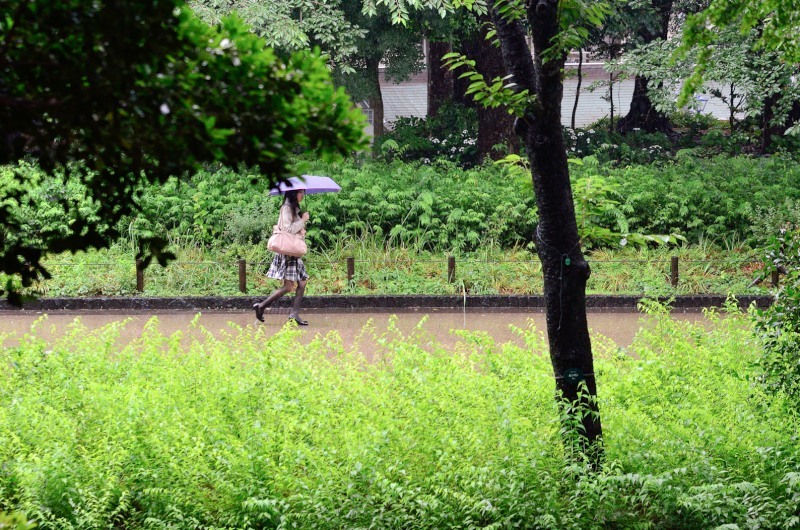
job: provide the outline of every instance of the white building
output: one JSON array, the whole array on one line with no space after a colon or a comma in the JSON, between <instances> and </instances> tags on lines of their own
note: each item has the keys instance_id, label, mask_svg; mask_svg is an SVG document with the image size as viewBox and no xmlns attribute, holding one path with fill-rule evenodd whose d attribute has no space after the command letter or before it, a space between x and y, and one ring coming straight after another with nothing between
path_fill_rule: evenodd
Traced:
<instances>
[{"instance_id":1,"label":"white building","mask_svg":"<svg viewBox=\"0 0 800 530\"><path fill-rule=\"evenodd\" d=\"M394 120L399 117L425 117L427 113L427 70L423 70L406 81L398 84L386 81L381 72L381 87L384 105L384 123L390 129ZM576 127L583 127L611 114L611 104L607 99L608 87L604 86L591 91L590 87L600 81L608 81L609 75L600 62L585 62L582 67L583 78L576 116ZM627 115L631 102L634 85L634 79L626 79L613 83L614 117ZM562 103L562 124L570 127L577 86L577 77L569 74L564 82L564 91ZM697 105L698 111L712 115L721 120L727 120L729 116L729 109L723 101L710 95L701 95ZM565 65L568 70L577 70L578 62L570 62ZM365 113L369 119L372 113L365 107ZM367 128L368 135L372 135L372 125Z\"/></svg>"}]
</instances>

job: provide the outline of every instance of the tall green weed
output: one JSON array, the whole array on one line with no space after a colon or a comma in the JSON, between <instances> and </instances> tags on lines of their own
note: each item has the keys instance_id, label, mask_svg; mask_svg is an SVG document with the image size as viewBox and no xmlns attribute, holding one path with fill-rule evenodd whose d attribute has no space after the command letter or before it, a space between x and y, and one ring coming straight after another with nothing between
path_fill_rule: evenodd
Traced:
<instances>
[{"instance_id":1,"label":"tall green weed","mask_svg":"<svg viewBox=\"0 0 800 530\"><path fill-rule=\"evenodd\" d=\"M15 346L0 349L5 376L0 380L0 510L22 510L42 528L434 528L715 528L792 528L800 505L800 451L796 439L798 417L787 416L785 402L751 385L755 358L751 325L742 315L709 313L707 325L673 321L660 306L651 306L649 321L627 350L595 336L596 369L607 456L603 470L596 474L564 458L552 373L542 333L532 328L517 330L525 346L496 344L489 333L459 332L460 341L449 350L429 341L423 323L404 337L391 323L387 329L365 328L361 347L346 348L335 332L302 346L290 327L270 337L258 328L232 326L222 335L212 335L197 324L172 336L162 336L153 321L138 340L120 345L121 322L91 333L78 322L54 345L39 338L35 329Z\"/></svg>"}]
</instances>

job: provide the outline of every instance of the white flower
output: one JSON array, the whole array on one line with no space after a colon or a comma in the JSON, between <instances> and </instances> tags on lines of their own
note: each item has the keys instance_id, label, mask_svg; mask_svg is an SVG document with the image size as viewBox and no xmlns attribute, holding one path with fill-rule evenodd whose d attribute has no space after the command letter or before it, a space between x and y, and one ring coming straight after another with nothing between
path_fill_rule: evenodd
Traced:
<instances>
[{"instance_id":1,"label":"white flower","mask_svg":"<svg viewBox=\"0 0 800 530\"><path fill-rule=\"evenodd\" d=\"M167 103L162 103L160 107L160 112L165 115L166 115L170 113L170 109Z\"/></svg>"}]
</instances>

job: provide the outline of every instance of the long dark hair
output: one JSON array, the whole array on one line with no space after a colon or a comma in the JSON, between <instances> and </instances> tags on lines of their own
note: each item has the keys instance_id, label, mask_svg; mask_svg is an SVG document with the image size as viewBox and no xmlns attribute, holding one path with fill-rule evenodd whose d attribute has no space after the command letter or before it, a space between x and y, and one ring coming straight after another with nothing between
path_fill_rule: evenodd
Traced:
<instances>
[{"instance_id":1,"label":"long dark hair","mask_svg":"<svg viewBox=\"0 0 800 530\"><path fill-rule=\"evenodd\" d=\"M304 190L290 190L285 192L284 204L288 203L292 207L293 213L296 217L301 217L302 213L297 197L299 191L306 191Z\"/></svg>"}]
</instances>

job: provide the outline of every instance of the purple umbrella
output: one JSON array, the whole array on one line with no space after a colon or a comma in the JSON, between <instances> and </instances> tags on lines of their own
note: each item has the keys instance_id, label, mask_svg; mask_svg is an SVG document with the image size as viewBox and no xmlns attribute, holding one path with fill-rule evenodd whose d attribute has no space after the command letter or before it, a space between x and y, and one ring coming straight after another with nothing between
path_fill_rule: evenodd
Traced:
<instances>
[{"instance_id":1,"label":"purple umbrella","mask_svg":"<svg viewBox=\"0 0 800 530\"><path fill-rule=\"evenodd\" d=\"M278 186L270 191L269 195L277 195L282 194L287 191L304 189L307 194L312 194L330 192L337 192L342 189L337 183L330 178L325 176L303 175L300 177L292 177Z\"/></svg>"}]
</instances>

